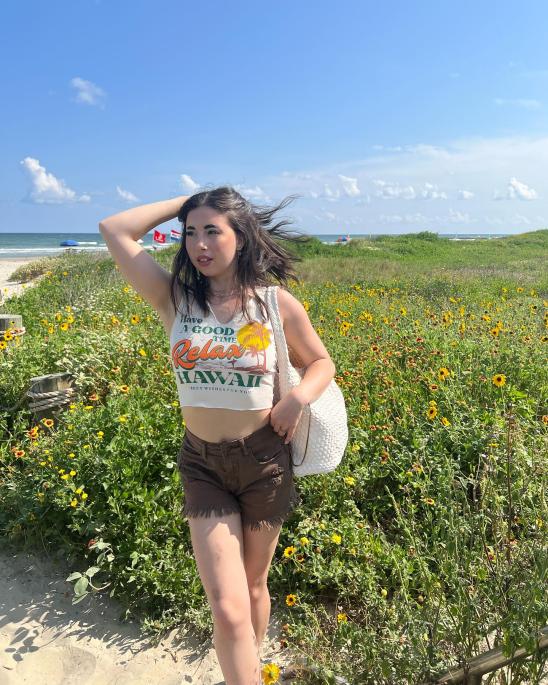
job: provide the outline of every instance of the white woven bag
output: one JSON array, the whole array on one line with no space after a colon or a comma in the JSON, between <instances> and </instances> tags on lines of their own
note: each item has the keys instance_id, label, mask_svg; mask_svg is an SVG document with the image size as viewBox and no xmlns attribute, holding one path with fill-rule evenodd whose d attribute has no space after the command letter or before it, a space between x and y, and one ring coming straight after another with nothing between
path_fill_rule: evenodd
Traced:
<instances>
[{"instance_id":1,"label":"white woven bag","mask_svg":"<svg viewBox=\"0 0 548 685\"><path fill-rule=\"evenodd\" d=\"M297 477L328 472L334 470L341 462L348 440L347 414L343 394L333 378L329 385L319 398L305 406L291 442L294 472ZM276 402L299 384L306 369L297 369L291 365L283 328L280 318L277 297L277 286L271 286L265 289L265 299L270 315L275 340L278 368L278 379L274 389L274 401Z\"/></svg>"}]
</instances>

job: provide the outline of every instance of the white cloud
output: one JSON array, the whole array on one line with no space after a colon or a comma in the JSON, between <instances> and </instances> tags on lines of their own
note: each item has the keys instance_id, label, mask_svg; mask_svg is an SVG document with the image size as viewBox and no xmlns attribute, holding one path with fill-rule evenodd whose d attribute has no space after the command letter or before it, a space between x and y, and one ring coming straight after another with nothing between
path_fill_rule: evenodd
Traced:
<instances>
[{"instance_id":1,"label":"white cloud","mask_svg":"<svg viewBox=\"0 0 548 685\"><path fill-rule=\"evenodd\" d=\"M357 178L353 178L349 177L339 174L343 187L343 189L347 196L351 197L355 197L361 195L360 191L358 187L358 182Z\"/></svg>"},{"instance_id":2,"label":"white cloud","mask_svg":"<svg viewBox=\"0 0 548 685\"><path fill-rule=\"evenodd\" d=\"M459 211L456 211L451 208L449 210L449 216L444 219L443 217L435 217L440 220L442 224L444 221L453 223L468 224L476 221L467 213L463 213Z\"/></svg>"},{"instance_id":3,"label":"white cloud","mask_svg":"<svg viewBox=\"0 0 548 685\"><path fill-rule=\"evenodd\" d=\"M116 188L118 193L121 198L128 202L137 202L138 198L133 194L129 191L123 189L118 186Z\"/></svg>"},{"instance_id":4,"label":"white cloud","mask_svg":"<svg viewBox=\"0 0 548 685\"><path fill-rule=\"evenodd\" d=\"M430 220L424 214L416 212L418 213L407 213L402 215L398 214L387 215L383 214L379 215L379 220L384 223L408 223L412 224L419 223L426 223Z\"/></svg>"},{"instance_id":5,"label":"white cloud","mask_svg":"<svg viewBox=\"0 0 548 685\"><path fill-rule=\"evenodd\" d=\"M271 199L270 198L261 187L257 186L253 187L245 187L242 185L235 185L234 188L245 198L249 200L259 200L267 202Z\"/></svg>"},{"instance_id":6,"label":"white cloud","mask_svg":"<svg viewBox=\"0 0 548 685\"><path fill-rule=\"evenodd\" d=\"M69 84L77 90L76 101L85 104L92 105L96 105L104 109L103 101L106 96L106 94L100 87L89 81L83 79L79 77L74 77Z\"/></svg>"},{"instance_id":7,"label":"white cloud","mask_svg":"<svg viewBox=\"0 0 548 685\"><path fill-rule=\"evenodd\" d=\"M493 196L494 200L512 199L533 200L538 198L537 192L532 188L512 177L509 182L507 188L506 193L502 194L495 190Z\"/></svg>"},{"instance_id":8,"label":"white cloud","mask_svg":"<svg viewBox=\"0 0 548 685\"><path fill-rule=\"evenodd\" d=\"M337 190L332 190L328 184L324 184L324 190L322 196L322 198L326 199L330 201L334 201L338 200L340 196L340 192L337 188Z\"/></svg>"},{"instance_id":9,"label":"white cloud","mask_svg":"<svg viewBox=\"0 0 548 685\"><path fill-rule=\"evenodd\" d=\"M190 176L186 174L181 174L180 179L181 185L184 190L191 193L195 193L200 186L198 183L193 180Z\"/></svg>"},{"instance_id":10,"label":"white cloud","mask_svg":"<svg viewBox=\"0 0 548 685\"><path fill-rule=\"evenodd\" d=\"M379 217L379 221L383 223L402 223L404 220L402 216L396 214L392 215L388 215L382 214Z\"/></svg>"},{"instance_id":11,"label":"white cloud","mask_svg":"<svg viewBox=\"0 0 548 685\"><path fill-rule=\"evenodd\" d=\"M437 186L428 182L424 182L424 189L420 192L420 196L425 199L447 199L447 196L445 192L438 192Z\"/></svg>"},{"instance_id":12,"label":"white cloud","mask_svg":"<svg viewBox=\"0 0 548 685\"><path fill-rule=\"evenodd\" d=\"M74 191L68 187L62 179L58 179L52 174L46 171L44 167L40 165L39 160L27 156L21 163L28 174L32 184L32 188L30 194L30 199L37 204L61 204L77 202L89 202L91 199L90 195L84 194L78 197Z\"/></svg>"},{"instance_id":13,"label":"white cloud","mask_svg":"<svg viewBox=\"0 0 548 685\"><path fill-rule=\"evenodd\" d=\"M458 193L458 199L466 200L470 200L474 198L475 194L473 192L466 190L459 190Z\"/></svg>"},{"instance_id":14,"label":"white cloud","mask_svg":"<svg viewBox=\"0 0 548 685\"><path fill-rule=\"evenodd\" d=\"M494 102L499 106L507 105L514 106L527 109L538 109L542 106L539 100L531 99L511 99L495 98Z\"/></svg>"},{"instance_id":15,"label":"white cloud","mask_svg":"<svg viewBox=\"0 0 548 685\"><path fill-rule=\"evenodd\" d=\"M422 189L416 188L411 185L402 186L397 183L378 180L373 180L373 184L377 187L376 196L385 199L404 199L408 200L421 199L448 199L446 193L438 191L437 186L429 182L424 182Z\"/></svg>"},{"instance_id":16,"label":"white cloud","mask_svg":"<svg viewBox=\"0 0 548 685\"><path fill-rule=\"evenodd\" d=\"M282 171L281 176L288 178L301 179L305 180L310 179L312 179L312 175L307 173L302 173L286 171Z\"/></svg>"},{"instance_id":17,"label":"white cloud","mask_svg":"<svg viewBox=\"0 0 548 685\"><path fill-rule=\"evenodd\" d=\"M373 184L377 187L376 196L385 199L414 199L416 196L416 191L411 185L403 187L396 183L390 183L383 180L377 180L373 180Z\"/></svg>"},{"instance_id":18,"label":"white cloud","mask_svg":"<svg viewBox=\"0 0 548 685\"><path fill-rule=\"evenodd\" d=\"M529 200L536 199L538 196L534 189L519 181L514 177L512 177L509 182L508 187L508 194L510 198L517 198L525 200Z\"/></svg>"}]
</instances>

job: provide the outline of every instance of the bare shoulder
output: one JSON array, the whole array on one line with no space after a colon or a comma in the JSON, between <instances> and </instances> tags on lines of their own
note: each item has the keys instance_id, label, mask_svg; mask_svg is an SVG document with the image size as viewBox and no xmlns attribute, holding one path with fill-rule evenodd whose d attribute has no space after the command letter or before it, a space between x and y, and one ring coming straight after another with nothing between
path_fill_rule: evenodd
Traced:
<instances>
[{"instance_id":1,"label":"bare shoulder","mask_svg":"<svg viewBox=\"0 0 548 685\"><path fill-rule=\"evenodd\" d=\"M305 368L318 359L331 359L328 352L313 326L306 310L302 303L292 294L282 288L277 288L278 304L291 363L297 368Z\"/></svg>"},{"instance_id":2,"label":"bare shoulder","mask_svg":"<svg viewBox=\"0 0 548 685\"><path fill-rule=\"evenodd\" d=\"M282 324L285 324L289 320L304 316L308 317L306 311L300 301L296 298L288 291L281 287L277 287L277 291L278 305Z\"/></svg>"}]
</instances>

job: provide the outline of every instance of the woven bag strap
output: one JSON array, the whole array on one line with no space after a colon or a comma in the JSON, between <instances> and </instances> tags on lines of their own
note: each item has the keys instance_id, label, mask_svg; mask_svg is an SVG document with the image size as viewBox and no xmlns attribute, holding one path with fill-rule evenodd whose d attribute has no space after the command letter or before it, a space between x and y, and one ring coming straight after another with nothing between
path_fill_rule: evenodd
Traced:
<instances>
[{"instance_id":1,"label":"woven bag strap","mask_svg":"<svg viewBox=\"0 0 548 685\"><path fill-rule=\"evenodd\" d=\"M266 290L266 303L269 310L275 340L279 372L288 375L291 362L290 363L289 353L280 317L277 296L277 286L269 286ZM308 423L307 436L304 454L299 466L303 463L306 458L309 443L311 414L308 410Z\"/></svg>"},{"instance_id":2,"label":"woven bag strap","mask_svg":"<svg viewBox=\"0 0 548 685\"><path fill-rule=\"evenodd\" d=\"M277 299L277 286L268 286L266 293L266 298L275 339L278 364L279 370L287 376L289 367L290 362L288 349L280 317Z\"/></svg>"}]
</instances>

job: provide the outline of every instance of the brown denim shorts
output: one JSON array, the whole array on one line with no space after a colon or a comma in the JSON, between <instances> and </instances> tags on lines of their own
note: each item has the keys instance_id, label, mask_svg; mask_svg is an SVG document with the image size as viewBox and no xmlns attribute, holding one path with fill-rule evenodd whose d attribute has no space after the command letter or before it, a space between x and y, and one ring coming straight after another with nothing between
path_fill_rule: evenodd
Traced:
<instances>
[{"instance_id":1,"label":"brown denim shorts","mask_svg":"<svg viewBox=\"0 0 548 685\"><path fill-rule=\"evenodd\" d=\"M294 483L291 445L284 442L285 438L280 437L269 423L249 435L233 441L207 442L186 430L183 443L177 457L177 465L180 473L185 499L181 514L188 517L222 515L240 511L243 525L255 530L274 527L284 522L301 500Z\"/></svg>"}]
</instances>

